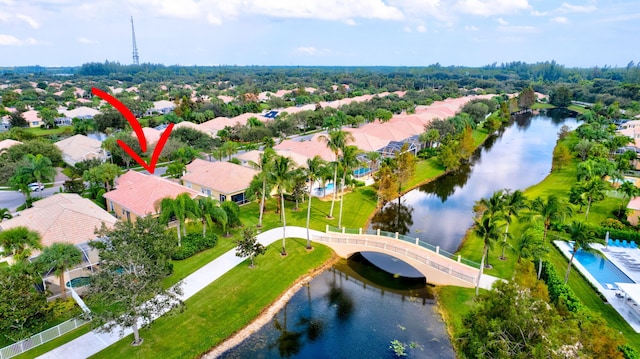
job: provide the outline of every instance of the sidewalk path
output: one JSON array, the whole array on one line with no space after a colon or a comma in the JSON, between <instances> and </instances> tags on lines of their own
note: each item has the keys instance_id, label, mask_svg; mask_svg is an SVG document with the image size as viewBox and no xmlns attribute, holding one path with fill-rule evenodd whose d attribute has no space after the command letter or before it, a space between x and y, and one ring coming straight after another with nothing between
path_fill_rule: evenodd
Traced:
<instances>
[{"instance_id":1,"label":"sidewalk path","mask_svg":"<svg viewBox=\"0 0 640 359\"><path fill-rule=\"evenodd\" d=\"M92 331L77 338L37 358L64 359L83 359L95 354L123 338L118 335L119 330L115 329L112 333L98 333ZM235 249L232 249L204 266L184 279L183 282L183 294L181 298L183 302L213 282L235 266L243 262L246 259L235 256ZM266 246L282 238L282 227L278 227L257 235L258 242ZM286 226L286 234L288 238L306 238L306 228L290 226ZM124 330L124 337L132 333L131 327ZM322 232L311 230L311 235L321 235Z\"/></svg>"}]
</instances>

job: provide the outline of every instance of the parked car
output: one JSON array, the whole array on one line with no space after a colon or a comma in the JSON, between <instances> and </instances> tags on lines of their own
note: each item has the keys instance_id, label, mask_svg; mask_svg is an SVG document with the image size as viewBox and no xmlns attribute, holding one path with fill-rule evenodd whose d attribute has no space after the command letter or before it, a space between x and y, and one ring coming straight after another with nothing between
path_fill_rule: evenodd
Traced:
<instances>
[{"instance_id":1,"label":"parked car","mask_svg":"<svg viewBox=\"0 0 640 359\"><path fill-rule=\"evenodd\" d=\"M33 192L41 191L44 190L44 185L43 185L39 183L36 182L28 184L29 189Z\"/></svg>"}]
</instances>

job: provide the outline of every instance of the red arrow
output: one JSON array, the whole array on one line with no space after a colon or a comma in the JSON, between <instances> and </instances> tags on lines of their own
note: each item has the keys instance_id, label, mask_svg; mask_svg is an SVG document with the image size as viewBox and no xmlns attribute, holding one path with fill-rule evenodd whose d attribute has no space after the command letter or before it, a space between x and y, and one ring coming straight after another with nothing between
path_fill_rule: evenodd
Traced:
<instances>
[{"instance_id":1,"label":"red arrow","mask_svg":"<svg viewBox=\"0 0 640 359\"><path fill-rule=\"evenodd\" d=\"M146 152L147 146L147 142L144 133L140 124L132 112L122 103L114 97L103 91L93 87L91 92L95 95L103 99L116 108L126 119L132 128L137 138L142 152ZM174 125L173 123L170 123L161 136L152 154L150 163L148 164L132 149L124 142L118 139L117 142L133 159L150 173L153 174L160 154L169 137Z\"/></svg>"}]
</instances>

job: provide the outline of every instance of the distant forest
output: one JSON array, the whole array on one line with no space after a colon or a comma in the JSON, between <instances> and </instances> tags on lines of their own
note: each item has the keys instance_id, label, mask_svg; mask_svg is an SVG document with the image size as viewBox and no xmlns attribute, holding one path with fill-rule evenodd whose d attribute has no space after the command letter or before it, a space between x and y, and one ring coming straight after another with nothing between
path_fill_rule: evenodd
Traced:
<instances>
[{"instance_id":1,"label":"distant forest","mask_svg":"<svg viewBox=\"0 0 640 359\"><path fill-rule=\"evenodd\" d=\"M553 61L531 64L515 62L476 67L442 66L438 64L422 67L330 67L262 66L167 66L160 64L125 65L107 61L103 63L92 62L78 67L66 67L50 68L37 66L0 68L0 78L6 83L18 83L30 78L36 80L57 80L67 78L77 83L85 79L97 84L109 84L116 81L128 85L150 84L163 82L168 83L200 84L210 90L222 91L231 88L238 93L253 93L310 87L326 89L336 84L347 84L350 90L347 96L355 96L367 93L373 94L387 91L453 88L480 89L494 93L514 93L530 86L536 91L549 94L558 85L569 87L573 100L593 103L601 102L608 106L618 100L620 108L637 107L640 100L640 63L631 62L624 68L614 67L568 68Z\"/></svg>"}]
</instances>

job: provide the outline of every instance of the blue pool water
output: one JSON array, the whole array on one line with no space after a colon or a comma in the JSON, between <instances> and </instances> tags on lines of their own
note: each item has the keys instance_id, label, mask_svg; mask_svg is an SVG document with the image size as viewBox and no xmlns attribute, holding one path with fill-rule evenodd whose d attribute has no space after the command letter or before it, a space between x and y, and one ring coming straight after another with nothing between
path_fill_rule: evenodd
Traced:
<instances>
[{"instance_id":1,"label":"blue pool water","mask_svg":"<svg viewBox=\"0 0 640 359\"><path fill-rule=\"evenodd\" d=\"M359 177L361 177L368 174L372 170L369 168L359 168L353 171L354 176Z\"/></svg>"},{"instance_id":2,"label":"blue pool water","mask_svg":"<svg viewBox=\"0 0 640 359\"><path fill-rule=\"evenodd\" d=\"M616 282L627 283L633 283L635 282L631 279L615 265L607 259L596 255L579 250L575 255L574 261L578 261L604 288L607 288L606 284L614 285Z\"/></svg>"},{"instance_id":3,"label":"blue pool water","mask_svg":"<svg viewBox=\"0 0 640 359\"><path fill-rule=\"evenodd\" d=\"M90 277L79 277L69 280L71 281L66 282L66 286L68 287L75 288L88 285L90 284Z\"/></svg>"},{"instance_id":4,"label":"blue pool water","mask_svg":"<svg viewBox=\"0 0 640 359\"><path fill-rule=\"evenodd\" d=\"M325 188L327 190L332 190L334 186L333 183L330 183L326 185Z\"/></svg>"}]
</instances>

